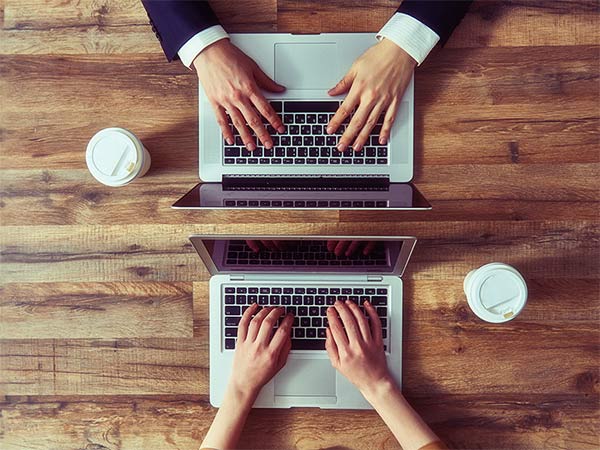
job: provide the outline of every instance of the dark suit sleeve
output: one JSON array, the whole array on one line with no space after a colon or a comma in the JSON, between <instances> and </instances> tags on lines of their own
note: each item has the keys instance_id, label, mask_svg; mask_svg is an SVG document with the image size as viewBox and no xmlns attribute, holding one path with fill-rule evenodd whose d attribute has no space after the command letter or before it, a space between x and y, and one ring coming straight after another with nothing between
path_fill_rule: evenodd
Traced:
<instances>
[{"instance_id":1,"label":"dark suit sleeve","mask_svg":"<svg viewBox=\"0 0 600 450\"><path fill-rule=\"evenodd\" d=\"M141 0L147 12L150 22L168 60L178 59L177 53L182 46L192 37L199 32L220 23L207 1L177 0Z\"/></svg>"},{"instance_id":2,"label":"dark suit sleeve","mask_svg":"<svg viewBox=\"0 0 600 450\"><path fill-rule=\"evenodd\" d=\"M404 0L398 9L397 12L409 15L420 21L434 31L440 36L440 44L444 45L456 27L465 15L472 1L470 0L457 1L447 0L438 1L418 0Z\"/></svg>"}]
</instances>

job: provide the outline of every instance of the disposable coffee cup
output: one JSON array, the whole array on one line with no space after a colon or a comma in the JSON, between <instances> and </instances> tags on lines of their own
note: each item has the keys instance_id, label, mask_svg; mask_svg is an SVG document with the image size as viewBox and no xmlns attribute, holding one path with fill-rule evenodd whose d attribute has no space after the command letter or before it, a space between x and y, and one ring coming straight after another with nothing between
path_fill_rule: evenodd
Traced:
<instances>
[{"instance_id":1,"label":"disposable coffee cup","mask_svg":"<svg viewBox=\"0 0 600 450\"><path fill-rule=\"evenodd\" d=\"M522 310L526 304L528 293L526 282L519 272L514 268L506 264L494 262L483 266L467 274L464 281L464 291L471 310L482 320L493 323L501 323L514 319Z\"/></svg>"},{"instance_id":2,"label":"disposable coffee cup","mask_svg":"<svg viewBox=\"0 0 600 450\"><path fill-rule=\"evenodd\" d=\"M132 132L123 128L113 127L101 130L92 137L88 144L86 154L86 160L90 173L100 182L106 185L115 187L125 185L140 177L144 176L150 167L151 159L149 152Z\"/></svg>"}]
</instances>

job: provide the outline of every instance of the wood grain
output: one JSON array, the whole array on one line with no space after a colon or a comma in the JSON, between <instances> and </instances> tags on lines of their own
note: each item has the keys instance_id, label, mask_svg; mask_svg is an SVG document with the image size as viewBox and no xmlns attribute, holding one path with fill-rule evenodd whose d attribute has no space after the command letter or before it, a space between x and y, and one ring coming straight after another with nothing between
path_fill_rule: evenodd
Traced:
<instances>
[{"instance_id":1,"label":"wood grain","mask_svg":"<svg viewBox=\"0 0 600 450\"><path fill-rule=\"evenodd\" d=\"M490 261L502 261L516 266L529 278L597 278L598 224L590 222L490 222L416 222L337 224L299 224L290 229L284 224L247 224L243 227L235 224L209 225L141 225L107 226L27 227L26 232L20 227L3 227L0 246L4 269L0 281L27 282L141 281L196 281L207 277L207 272L188 240L190 234L225 234L270 235L285 234L287 229L295 234L322 235L382 235L419 236L420 241L408 268L407 277L419 279L462 278L473 268ZM69 246L65 247L65 239L69 239ZM102 248L98 248L98 242L103 242Z\"/></svg>"},{"instance_id":2,"label":"wood grain","mask_svg":"<svg viewBox=\"0 0 600 450\"><path fill-rule=\"evenodd\" d=\"M8 284L0 286L0 339L24 339L34 336L38 338L97 338L183 338L192 337L193 328L192 317L192 293L190 284L181 283L33 283L31 284Z\"/></svg>"},{"instance_id":3,"label":"wood grain","mask_svg":"<svg viewBox=\"0 0 600 450\"><path fill-rule=\"evenodd\" d=\"M208 273L188 242L189 234L338 235L415 235L419 241L403 279L403 392L450 448L594 449L600 447L600 234L599 230L600 96L600 9L594 0L476 1L445 47L435 49L415 73L415 183L435 207L429 212L348 212L174 211L169 206L198 181L197 78L179 63L167 64L140 1L0 0L0 447L63 450L197 449L215 413L209 404ZM290 410L253 410L244 430L241 448L400 448L375 412L295 408ZM395 10L400 0L357 1L221 0L210 2L227 30L234 32L376 32ZM470 310L463 295L463 278L469 271L492 260L513 264L527 279L530 298L522 314L507 324L482 323ZM137 133L153 156L149 175L123 188L108 188L96 182L86 170L84 154L88 139L101 128L121 125Z\"/></svg>"}]
</instances>

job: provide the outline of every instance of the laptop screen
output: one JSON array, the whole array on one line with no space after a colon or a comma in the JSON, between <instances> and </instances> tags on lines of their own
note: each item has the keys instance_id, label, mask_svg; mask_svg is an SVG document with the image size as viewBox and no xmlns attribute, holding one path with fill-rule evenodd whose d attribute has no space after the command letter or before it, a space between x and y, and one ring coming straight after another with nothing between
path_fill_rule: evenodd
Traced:
<instances>
[{"instance_id":1,"label":"laptop screen","mask_svg":"<svg viewBox=\"0 0 600 450\"><path fill-rule=\"evenodd\" d=\"M190 239L212 273L255 272L358 273L401 274L415 242L415 238L353 238L317 237L289 238L256 236L252 237L222 238L192 236Z\"/></svg>"}]
</instances>

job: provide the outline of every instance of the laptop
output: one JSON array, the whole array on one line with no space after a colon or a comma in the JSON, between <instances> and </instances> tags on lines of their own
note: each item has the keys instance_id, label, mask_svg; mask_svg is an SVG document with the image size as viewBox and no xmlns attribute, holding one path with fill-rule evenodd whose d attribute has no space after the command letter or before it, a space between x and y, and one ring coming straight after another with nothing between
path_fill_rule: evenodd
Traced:
<instances>
[{"instance_id":1,"label":"laptop","mask_svg":"<svg viewBox=\"0 0 600 450\"><path fill-rule=\"evenodd\" d=\"M192 209L205 208L243 209L248 208L291 209L374 209L422 210L432 208L411 182L413 173L414 78L410 83L401 102L388 144L382 146L378 141L384 116L379 118L366 144L360 152L350 149L340 153L335 147L350 119L333 135L326 134L326 126L343 100L343 96L331 97L326 93L347 73L356 58L377 42L373 33L342 33L310 35L276 34L231 34L232 42L253 59L270 76L288 88L282 94L263 92L283 121L286 131L280 135L264 120L274 142L273 149L266 149L257 141L258 148L252 152L245 148L237 130L231 125L235 138L233 145L228 145L223 138L211 105L201 85L199 85L199 176L202 181L175 203L172 208Z\"/></svg>"},{"instance_id":2,"label":"laptop","mask_svg":"<svg viewBox=\"0 0 600 450\"><path fill-rule=\"evenodd\" d=\"M282 306L295 317L292 329L292 348L286 365L262 390L253 407L275 408L310 407L340 409L371 409L370 405L353 385L332 367L325 349L326 310L337 300L356 302L364 312L363 302L367 299L375 306L381 322L388 367L397 382L401 384L403 273L416 243L416 238L367 236L353 237L315 236L232 236L192 235L190 240L211 274L209 286L210 332L210 403L218 408L223 400L235 349L238 323L244 311L254 302L262 306ZM338 256L330 249L337 244L351 248L355 251Z\"/></svg>"}]
</instances>

